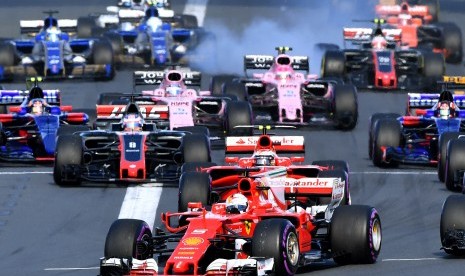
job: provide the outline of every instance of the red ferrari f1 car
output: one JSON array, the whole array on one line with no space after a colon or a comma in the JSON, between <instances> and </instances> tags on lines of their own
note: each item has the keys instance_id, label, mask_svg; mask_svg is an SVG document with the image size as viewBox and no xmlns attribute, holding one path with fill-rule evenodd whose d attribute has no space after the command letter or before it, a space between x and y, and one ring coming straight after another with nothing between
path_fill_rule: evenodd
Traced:
<instances>
[{"instance_id":1,"label":"red ferrari f1 car","mask_svg":"<svg viewBox=\"0 0 465 276\"><path fill-rule=\"evenodd\" d=\"M105 244L105 256L101 260L100 275L158 275L158 264L164 264L163 275L293 275L299 267L332 258L337 264L374 263L381 249L381 220L375 208L364 205L350 205L346 162L339 161L322 161L309 165L292 165L302 159L279 157L273 165L269 153L303 151L303 137L274 136L263 135L259 137L241 137L233 141L229 141L228 150L235 152L255 151L253 157L255 164L238 160L238 166L214 166L184 173L180 178L178 213L162 213L162 220L170 235L157 228L152 234L151 227L141 220L121 219L114 222L109 230ZM178 242L174 248L168 246L168 242Z\"/></svg>"}]
</instances>

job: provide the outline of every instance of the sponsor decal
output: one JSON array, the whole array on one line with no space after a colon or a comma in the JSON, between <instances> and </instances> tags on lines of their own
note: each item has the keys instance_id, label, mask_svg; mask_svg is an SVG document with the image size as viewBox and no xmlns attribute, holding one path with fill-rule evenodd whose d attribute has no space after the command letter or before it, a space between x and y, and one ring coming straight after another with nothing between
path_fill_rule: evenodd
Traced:
<instances>
[{"instance_id":1,"label":"sponsor decal","mask_svg":"<svg viewBox=\"0 0 465 276\"><path fill-rule=\"evenodd\" d=\"M201 105L218 105L218 102L210 101L202 101L198 104Z\"/></svg>"},{"instance_id":2,"label":"sponsor decal","mask_svg":"<svg viewBox=\"0 0 465 276\"><path fill-rule=\"evenodd\" d=\"M248 235L249 234L250 234L252 222L247 220L245 222L244 220L245 230Z\"/></svg>"},{"instance_id":3,"label":"sponsor decal","mask_svg":"<svg viewBox=\"0 0 465 276\"><path fill-rule=\"evenodd\" d=\"M299 87L295 84L282 84L281 83L280 88L296 88ZM289 94L289 92L293 93L293 91L287 91Z\"/></svg>"},{"instance_id":4,"label":"sponsor decal","mask_svg":"<svg viewBox=\"0 0 465 276\"><path fill-rule=\"evenodd\" d=\"M177 260L191 260L194 258L191 256L175 256L174 259Z\"/></svg>"},{"instance_id":5,"label":"sponsor decal","mask_svg":"<svg viewBox=\"0 0 465 276\"><path fill-rule=\"evenodd\" d=\"M271 138L273 145L302 145L304 144L304 140L303 136L272 136ZM255 146L257 144L259 137L227 137L227 146L231 146L239 144L240 145L251 145Z\"/></svg>"},{"instance_id":6,"label":"sponsor decal","mask_svg":"<svg viewBox=\"0 0 465 276\"><path fill-rule=\"evenodd\" d=\"M196 229L191 232L193 234L203 234L207 232L207 229Z\"/></svg>"},{"instance_id":7,"label":"sponsor decal","mask_svg":"<svg viewBox=\"0 0 465 276\"><path fill-rule=\"evenodd\" d=\"M182 242L184 245L193 246L198 245L204 243L204 239L199 237L190 237L182 240Z\"/></svg>"},{"instance_id":8,"label":"sponsor decal","mask_svg":"<svg viewBox=\"0 0 465 276\"><path fill-rule=\"evenodd\" d=\"M191 104L189 102L185 101L181 102L170 102L170 106L181 107L179 106L183 107L187 107Z\"/></svg>"},{"instance_id":9,"label":"sponsor decal","mask_svg":"<svg viewBox=\"0 0 465 276\"><path fill-rule=\"evenodd\" d=\"M245 144L246 143L242 138L238 138L240 139L235 143L240 144Z\"/></svg>"},{"instance_id":10,"label":"sponsor decal","mask_svg":"<svg viewBox=\"0 0 465 276\"><path fill-rule=\"evenodd\" d=\"M180 251L179 250L178 255L193 255L196 253L193 251Z\"/></svg>"},{"instance_id":11,"label":"sponsor decal","mask_svg":"<svg viewBox=\"0 0 465 276\"><path fill-rule=\"evenodd\" d=\"M323 84L309 84L305 87L310 88L325 88L325 85Z\"/></svg>"}]
</instances>

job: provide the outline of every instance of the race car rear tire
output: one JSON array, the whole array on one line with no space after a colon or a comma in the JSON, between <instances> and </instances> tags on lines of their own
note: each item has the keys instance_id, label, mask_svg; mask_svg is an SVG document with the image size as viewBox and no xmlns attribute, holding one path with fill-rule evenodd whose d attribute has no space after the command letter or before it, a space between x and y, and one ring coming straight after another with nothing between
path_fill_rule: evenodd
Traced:
<instances>
[{"instance_id":1,"label":"race car rear tire","mask_svg":"<svg viewBox=\"0 0 465 276\"><path fill-rule=\"evenodd\" d=\"M423 52L423 66L424 86L423 88L428 91L435 91L437 88L437 81L442 80L442 77L445 73L445 65L444 58L443 54L439 53L427 52Z\"/></svg>"},{"instance_id":2,"label":"race car rear tire","mask_svg":"<svg viewBox=\"0 0 465 276\"><path fill-rule=\"evenodd\" d=\"M64 168L67 165L73 165L80 166L82 163L83 153L83 149L82 140L80 136L74 135L62 135L57 137L53 175L54 181L57 185L62 186L72 186L79 185L81 181L80 176L79 169L76 173L71 180L69 176L67 180L63 178Z\"/></svg>"},{"instance_id":3,"label":"race car rear tire","mask_svg":"<svg viewBox=\"0 0 465 276\"><path fill-rule=\"evenodd\" d=\"M231 101L226 105L225 124L225 128L227 135L232 136L249 136L253 135L253 128L245 128L235 129L236 126L245 125L253 125L252 109L250 103L245 101Z\"/></svg>"},{"instance_id":4,"label":"race car rear tire","mask_svg":"<svg viewBox=\"0 0 465 276\"><path fill-rule=\"evenodd\" d=\"M368 132L369 136L368 151L369 159L372 159L373 149L373 137L374 129L376 122L380 119L389 118L396 119L401 116L400 114L396 113L376 113L369 117L369 130Z\"/></svg>"},{"instance_id":5,"label":"race car rear tire","mask_svg":"<svg viewBox=\"0 0 465 276\"><path fill-rule=\"evenodd\" d=\"M142 244L148 245L152 243L152 233L149 226L145 221L136 219L119 219L113 222L107 234L105 242L104 256L106 259L113 258L123 258L131 260L135 258L142 260L148 259L153 257L152 249L147 246L139 246Z\"/></svg>"},{"instance_id":6,"label":"race car rear tire","mask_svg":"<svg viewBox=\"0 0 465 276\"><path fill-rule=\"evenodd\" d=\"M442 39L443 44L442 46L448 53L446 56L446 62L456 64L461 62L463 58L462 38L462 34L461 30L455 23L449 22L441 22L436 24L443 28Z\"/></svg>"},{"instance_id":7,"label":"race car rear tire","mask_svg":"<svg viewBox=\"0 0 465 276\"><path fill-rule=\"evenodd\" d=\"M88 16L86 17L79 17L77 20L77 28L76 33L78 38L91 38L93 35L93 30L97 27L96 20L95 18Z\"/></svg>"},{"instance_id":8,"label":"race car rear tire","mask_svg":"<svg viewBox=\"0 0 465 276\"><path fill-rule=\"evenodd\" d=\"M455 178L457 171L461 170L465 170L465 139L457 139L449 141L446 152L446 163L445 184L447 189L451 191L460 191L462 187L462 183L456 183Z\"/></svg>"},{"instance_id":9,"label":"race car rear tire","mask_svg":"<svg viewBox=\"0 0 465 276\"><path fill-rule=\"evenodd\" d=\"M188 202L201 202L203 206L208 206L210 202L211 186L211 182L210 177L208 173L196 172L186 172L181 175L179 182L178 212L184 212L188 210Z\"/></svg>"},{"instance_id":10,"label":"race car rear tire","mask_svg":"<svg viewBox=\"0 0 465 276\"><path fill-rule=\"evenodd\" d=\"M3 43L0 44L0 66L11 66L15 65L15 49L13 45L12 44L3 42Z\"/></svg>"},{"instance_id":11,"label":"race car rear tire","mask_svg":"<svg viewBox=\"0 0 465 276\"><path fill-rule=\"evenodd\" d=\"M350 194L350 189L348 172L340 168L336 169L332 169L324 171L322 171L318 174L318 178L339 178L343 180L341 181L345 181L344 194L341 201L340 205L350 205L351 201ZM332 196L331 195L324 197L320 197L319 200L318 205L327 205L331 202L332 198Z\"/></svg>"},{"instance_id":12,"label":"race car rear tire","mask_svg":"<svg viewBox=\"0 0 465 276\"><path fill-rule=\"evenodd\" d=\"M400 147L401 137L401 124L395 119L389 118L387 119L379 119L375 125L373 140L373 150L372 160L374 165L379 167L394 166L398 164L391 160L389 164L383 161L383 152L381 147Z\"/></svg>"},{"instance_id":13,"label":"race car rear tire","mask_svg":"<svg viewBox=\"0 0 465 276\"><path fill-rule=\"evenodd\" d=\"M251 257L257 257L274 258L274 275L294 275L297 270L300 257L300 253L298 237L294 225L289 220L278 218L261 220L256 226L252 239L252 250Z\"/></svg>"},{"instance_id":14,"label":"race car rear tire","mask_svg":"<svg viewBox=\"0 0 465 276\"><path fill-rule=\"evenodd\" d=\"M453 236L449 235L449 230L458 230L465 231L465 195L449 195L444 203L441 214L440 227L440 233L441 243L443 247L453 247L455 240ZM457 249L445 249L445 252L452 255L461 256L465 255L465 251Z\"/></svg>"},{"instance_id":15,"label":"race car rear tire","mask_svg":"<svg viewBox=\"0 0 465 276\"><path fill-rule=\"evenodd\" d=\"M87 131L91 129L88 126L84 125L62 125L58 128L56 136L58 137L64 135L71 135L76 132L83 131Z\"/></svg>"},{"instance_id":16,"label":"race car rear tire","mask_svg":"<svg viewBox=\"0 0 465 276\"><path fill-rule=\"evenodd\" d=\"M438 167L437 165L438 173L438 179L442 182L446 181L445 180L446 167L447 147L448 142L459 137L459 135L465 135L465 133L451 132L447 132L440 135L438 143Z\"/></svg>"},{"instance_id":17,"label":"race car rear tire","mask_svg":"<svg viewBox=\"0 0 465 276\"><path fill-rule=\"evenodd\" d=\"M239 76L234 75L224 74L222 75L217 75L212 77L210 81L210 88L209 88L213 96L214 95L219 96L223 95L223 85L226 84L231 83L234 79L238 77Z\"/></svg>"},{"instance_id":18,"label":"race car rear tire","mask_svg":"<svg viewBox=\"0 0 465 276\"><path fill-rule=\"evenodd\" d=\"M210 137L210 133L208 128L204 126L187 126L183 127L179 127L174 129L176 130L189 132L193 134L204 134L205 136Z\"/></svg>"},{"instance_id":19,"label":"race car rear tire","mask_svg":"<svg viewBox=\"0 0 465 276\"><path fill-rule=\"evenodd\" d=\"M223 86L223 95L232 95L237 97L237 100L242 101L247 101L248 96L246 87L244 83L235 80L235 81L225 83Z\"/></svg>"},{"instance_id":20,"label":"race car rear tire","mask_svg":"<svg viewBox=\"0 0 465 276\"><path fill-rule=\"evenodd\" d=\"M188 134L183 137L182 146L183 144L183 158L184 162L210 162L211 160L210 142L207 136L203 134Z\"/></svg>"},{"instance_id":21,"label":"race car rear tire","mask_svg":"<svg viewBox=\"0 0 465 276\"><path fill-rule=\"evenodd\" d=\"M198 28L198 20L196 16L194 15L183 14L182 16L181 14L181 19L182 27L185 28L190 29L194 29Z\"/></svg>"},{"instance_id":22,"label":"race car rear tire","mask_svg":"<svg viewBox=\"0 0 465 276\"><path fill-rule=\"evenodd\" d=\"M324 78L330 77L343 78L345 73L345 56L343 52L341 51L327 51L324 55L321 64L321 77Z\"/></svg>"},{"instance_id":23,"label":"race car rear tire","mask_svg":"<svg viewBox=\"0 0 465 276\"><path fill-rule=\"evenodd\" d=\"M344 85L336 85L334 92L334 111L336 123L336 128L344 130L350 130L354 129L357 123L358 117L358 109L357 92L356 87L350 84Z\"/></svg>"},{"instance_id":24,"label":"race car rear tire","mask_svg":"<svg viewBox=\"0 0 465 276\"><path fill-rule=\"evenodd\" d=\"M334 261L339 265L350 264L368 264L375 263L381 249L382 232L381 227L381 221L376 209L370 206L362 205L338 206L334 212L331 221L329 232L332 252Z\"/></svg>"}]
</instances>

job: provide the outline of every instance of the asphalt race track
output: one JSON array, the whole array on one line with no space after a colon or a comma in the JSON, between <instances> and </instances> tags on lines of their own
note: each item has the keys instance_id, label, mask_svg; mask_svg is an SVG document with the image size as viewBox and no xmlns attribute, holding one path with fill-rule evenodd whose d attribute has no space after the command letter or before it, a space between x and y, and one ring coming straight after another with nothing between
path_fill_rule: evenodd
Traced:
<instances>
[{"instance_id":1,"label":"asphalt race track","mask_svg":"<svg viewBox=\"0 0 465 276\"><path fill-rule=\"evenodd\" d=\"M353 132L344 132L329 130L299 130L294 133L306 136L307 161L326 159L342 159L348 161L352 172L350 176L352 203L374 205L380 213L383 229L382 249L377 264L371 265L336 266L333 261L313 266L301 271L306 275L402 275L457 275L464 268L465 260L450 257L440 250L439 222L442 203L450 193L437 179L435 168L402 167L386 170L375 168L367 157L368 117L375 112L401 112L405 109L406 95L402 92L360 92L359 97L359 123ZM72 188L60 188L53 183L50 165L23 165L1 164L0 169L0 275L33 275L40 276L69 275L98 275L99 258L103 255L106 234L111 224L120 214L125 196L134 192L133 188L98 185ZM374 0L366 1L333 0L319 1L285 0L209 0L203 26L216 34L217 63L199 66L207 72L242 72L242 54L272 54L275 46L293 46L295 54L311 56L311 73L318 73L321 54L313 45L321 42L342 43L342 25L353 25L351 19L371 19ZM59 18L73 18L97 11L104 11L105 7L116 2L111 0L88 1L68 0L1 0L0 5L0 37L14 37L19 36L19 19L41 19L43 10L55 9L60 11ZM60 88L64 104L72 104L76 109L93 110L99 92L131 92L131 71L119 71L112 82L63 81L44 84L44 88ZM138 212L151 216L155 227L160 225L159 213L176 209L177 190L173 188L138 187L140 193L154 196L147 202L138 202ZM454 21L464 29L465 15L458 13L465 9L465 1L445 1L441 2L441 21ZM448 64L447 74L465 75L465 66ZM173 1L175 10L182 12L186 1ZM22 83L6 83L5 88L24 88ZM223 152L214 151L214 161L221 163Z\"/></svg>"}]
</instances>

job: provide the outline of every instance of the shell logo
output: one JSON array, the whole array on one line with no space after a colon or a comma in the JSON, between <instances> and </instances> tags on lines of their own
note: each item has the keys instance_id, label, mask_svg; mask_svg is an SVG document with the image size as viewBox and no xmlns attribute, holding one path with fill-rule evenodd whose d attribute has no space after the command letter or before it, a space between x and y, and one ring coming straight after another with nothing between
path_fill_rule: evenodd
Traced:
<instances>
[{"instance_id":1,"label":"shell logo","mask_svg":"<svg viewBox=\"0 0 465 276\"><path fill-rule=\"evenodd\" d=\"M182 242L184 245L193 246L198 245L204 242L204 239L199 237L190 237L182 240Z\"/></svg>"}]
</instances>

